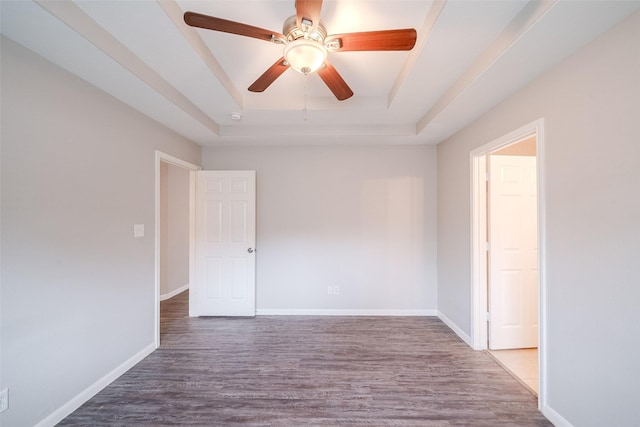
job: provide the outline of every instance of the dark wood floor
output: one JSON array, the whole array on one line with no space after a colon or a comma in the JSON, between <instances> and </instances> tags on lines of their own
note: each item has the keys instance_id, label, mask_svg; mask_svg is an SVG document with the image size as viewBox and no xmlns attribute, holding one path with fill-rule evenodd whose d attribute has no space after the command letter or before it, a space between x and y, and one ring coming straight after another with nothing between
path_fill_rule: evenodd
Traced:
<instances>
[{"instance_id":1,"label":"dark wood floor","mask_svg":"<svg viewBox=\"0 0 640 427\"><path fill-rule=\"evenodd\" d=\"M73 426L151 426L174 425L225 426L442 426L454 425L475 426L544 426L551 425L538 411L536 398L484 352L473 351L436 317L359 317L267 316L254 318L188 318L187 313L188 293L185 292L161 304L161 347L65 419L60 425Z\"/></svg>"}]
</instances>

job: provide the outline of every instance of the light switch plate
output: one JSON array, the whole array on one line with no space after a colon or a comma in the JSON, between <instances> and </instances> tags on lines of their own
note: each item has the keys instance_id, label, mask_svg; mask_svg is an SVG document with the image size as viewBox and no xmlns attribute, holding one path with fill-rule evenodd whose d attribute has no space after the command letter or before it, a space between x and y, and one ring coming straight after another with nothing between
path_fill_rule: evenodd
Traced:
<instances>
[{"instance_id":1,"label":"light switch plate","mask_svg":"<svg viewBox=\"0 0 640 427\"><path fill-rule=\"evenodd\" d=\"M144 224L135 224L134 227L134 238L144 237L145 232L144 229Z\"/></svg>"}]
</instances>

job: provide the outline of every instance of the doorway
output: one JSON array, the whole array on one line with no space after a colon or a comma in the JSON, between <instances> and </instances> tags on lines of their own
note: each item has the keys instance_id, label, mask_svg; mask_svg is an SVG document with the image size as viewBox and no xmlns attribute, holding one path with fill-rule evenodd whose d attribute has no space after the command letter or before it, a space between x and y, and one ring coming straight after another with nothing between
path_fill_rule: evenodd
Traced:
<instances>
[{"instance_id":1,"label":"doorway","mask_svg":"<svg viewBox=\"0 0 640 427\"><path fill-rule=\"evenodd\" d=\"M173 270L177 270L180 277L184 277L183 270L187 269L187 278L191 275L191 267L193 256L193 227L195 211L194 206L194 186L192 172L202 169L198 166L162 152L156 150L155 163L155 263L154 339L156 349L160 344L160 305L161 297L168 298L181 292L188 288L188 283L170 286L164 283ZM167 235L171 235L171 216L167 214L167 194L173 191L174 193L183 191L187 194L179 194L180 198L188 203L187 212L182 212L180 222L186 221L187 236L182 236L186 241L181 242L181 246L187 245L186 255L182 249L180 264L179 268L168 268L169 260L176 258L162 248L166 243Z\"/></svg>"},{"instance_id":2,"label":"doorway","mask_svg":"<svg viewBox=\"0 0 640 427\"><path fill-rule=\"evenodd\" d=\"M171 298L183 292L189 288L189 197L190 171L161 160L160 169L160 300L163 301Z\"/></svg>"},{"instance_id":3,"label":"doorway","mask_svg":"<svg viewBox=\"0 0 640 427\"><path fill-rule=\"evenodd\" d=\"M490 152L487 156L488 179L487 192L487 229L489 248L487 254L488 276L487 287L489 319L488 326L488 347L491 355L526 387L537 395L538 389L538 316L537 285L537 230L536 217L537 205L536 166L536 137L533 135L522 140Z\"/></svg>"},{"instance_id":4,"label":"doorway","mask_svg":"<svg viewBox=\"0 0 640 427\"><path fill-rule=\"evenodd\" d=\"M487 283L489 320L488 345L490 350L505 350L525 348L537 348L537 233L536 214L537 200L535 142L535 136L531 136L523 140L489 153L487 157L488 163L487 205L488 279Z\"/></svg>"},{"instance_id":5,"label":"doorway","mask_svg":"<svg viewBox=\"0 0 640 427\"><path fill-rule=\"evenodd\" d=\"M526 146L530 149L535 145L533 153L535 160L534 184L536 188L535 221L537 228L535 262L537 273L533 280L534 286L533 291L538 303L533 309L537 322L533 345L537 342L538 350L534 356L537 368L538 407L543 408L545 396L545 356L545 317L544 244L545 240L544 213L544 146L543 131L544 121L540 119L489 143L471 152L470 156L471 176L471 233L472 249L471 253L472 281L472 345L475 350L488 350L490 337L489 326L493 315L490 311L492 295L490 291L491 271L488 264L490 254L489 233L490 216L488 209L487 191L488 187L487 179L489 171L488 163L492 154L507 154L516 149ZM501 362L502 365L511 370L507 363ZM522 289L515 294L523 296ZM531 360L531 352L525 356ZM511 315L520 314L512 310ZM523 144L517 147L516 143ZM533 346L529 344L525 347Z\"/></svg>"}]
</instances>

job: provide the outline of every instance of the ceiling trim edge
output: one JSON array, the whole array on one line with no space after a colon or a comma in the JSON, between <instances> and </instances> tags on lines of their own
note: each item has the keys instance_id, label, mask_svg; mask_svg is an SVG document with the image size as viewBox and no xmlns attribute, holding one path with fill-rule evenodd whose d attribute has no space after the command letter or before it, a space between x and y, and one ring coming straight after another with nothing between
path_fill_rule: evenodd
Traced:
<instances>
[{"instance_id":1,"label":"ceiling trim edge","mask_svg":"<svg viewBox=\"0 0 640 427\"><path fill-rule=\"evenodd\" d=\"M411 52L404 64L390 91L387 102L387 106L390 107L401 87L412 70L416 61L430 36L448 0L435 0L431 6L423 24L418 33L418 37L415 48Z\"/></svg>"},{"instance_id":2,"label":"ceiling trim edge","mask_svg":"<svg viewBox=\"0 0 640 427\"><path fill-rule=\"evenodd\" d=\"M181 33L192 48L199 56L237 104L240 109L244 108L244 101L240 92L235 86L220 64L204 42L198 31L186 25L183 19L183 12L179 5L173 0L156 0L158 4L163 10Z\"/></svg>"},{"instance_id":3,"label":"ceiling trim edge","mask_svg":"<svg viewBox=\"0 0 640 427\"><path fill-rule=\"evenodd\" d=\"M425 115L418 121L416 129L417 133L421 132L449 105L476 81L530 29L550 10L556 5L558 0L545 1L531 0L514 18L498 37L481 53L461 77L445 92Z\"/></svg>"},{"instance_id":4,"label":"ceiling trim edge","mask_svg":"<svg viewBox=\"0 0 640 427\"><path fill-rule=\"evenodd\" d=\"M122 43L95 21L91 17L72 1L64 2L54 2L42 0L35 0L35 2L95 46L171 102L217 135L220 133L220 126L154 70L138 57Z\"/></svg>"}]
</instances>

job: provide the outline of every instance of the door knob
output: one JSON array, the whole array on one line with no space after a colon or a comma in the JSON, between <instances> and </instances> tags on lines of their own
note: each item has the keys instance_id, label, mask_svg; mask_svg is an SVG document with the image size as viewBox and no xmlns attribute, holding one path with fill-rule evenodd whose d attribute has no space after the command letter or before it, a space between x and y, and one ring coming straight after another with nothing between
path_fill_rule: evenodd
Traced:
<instances>
[{"instance_id":1,"label":"door knob","mask_svg":"<svg viewBox=\"0 0 640 427\"><path fill-rule=\"evenodd\" d=\"M252 248L248 248L247 252L251 254L252 253L254 252L254 249Z\"/></svg>"}]
</instances>

